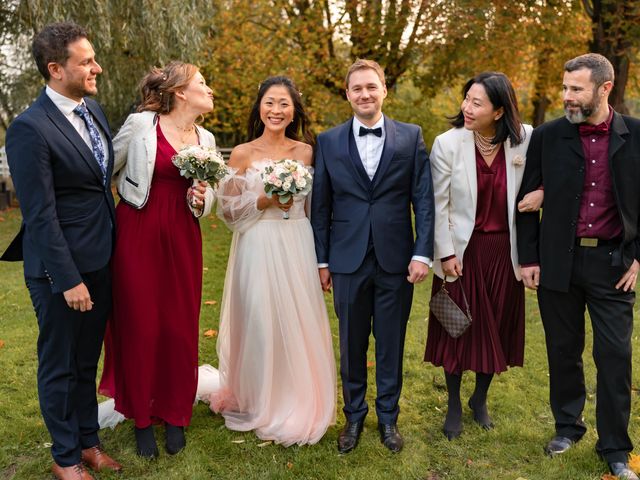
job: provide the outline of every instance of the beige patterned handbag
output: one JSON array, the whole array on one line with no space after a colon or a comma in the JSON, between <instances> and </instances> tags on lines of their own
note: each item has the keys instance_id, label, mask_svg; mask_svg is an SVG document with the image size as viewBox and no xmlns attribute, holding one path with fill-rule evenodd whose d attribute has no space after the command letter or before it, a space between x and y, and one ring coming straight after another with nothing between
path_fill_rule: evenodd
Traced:
<instances>
[{"instance_id":1,"label":"beige patterned handbag","mask_svg":"<svg viewBox=\"0 0 640 480\"><path fill-rule=\"evenodd\" d=\"M459 307L450 296L446 288L446 276L439 291L431 298L429 306L431 312L451 337L456 338L463 334L472 322L472 319L468 302L461 285L461 289L465 305L466 312Z\"/></svg>"}]
</instances>

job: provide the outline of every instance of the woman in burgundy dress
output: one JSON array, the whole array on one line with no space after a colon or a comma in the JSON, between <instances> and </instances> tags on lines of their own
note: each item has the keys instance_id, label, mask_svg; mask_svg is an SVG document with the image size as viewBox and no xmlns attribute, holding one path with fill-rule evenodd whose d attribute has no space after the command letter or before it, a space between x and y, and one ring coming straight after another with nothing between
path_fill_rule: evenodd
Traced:
<instances>
[{"instance_id":1,"label":"woman in burgundy dress","mask_svg":"<svg viewBox=\"0 0 640 480\"><path fill-rule=\"evenodd\" d=\"M197 385L198 365L198 327L202 281L202 245L198 217L211 210L213 193L206 183L193 182L181 176L171 160L172 156L186 144L216 145L213 134L195 125L196 118L214 108L212 92L195 66L173 61L162 69L154 68L141 82L142 102L137 113L130 115L114 140L115 166L120 201L116 210L116 246L112 260L113 282L113 311L105 341L105 364L99 392L115 398L115 408L126 417L134 419L138 455L154 458L158 453L152 424L166 424L166 447L169 454L177 453L185 446L184 429L190 422Z\"/></svg>"},{"instance_id":2,"label":"woman in burgundy dress","mask_svg":"<svg viewBox=\"0 0 640 480\"><path fill-rule=\"evenodd\" d=\"M463 372L469 370L476 373L475 390L468 402L475 421L487 430L494 427L486 406L487 393L494 374L504 371L510 366L522 366L524 349L524 289L520 279L516 240L514 208L524 169L525 156L532 128L520 122L514 90L503 73L485 72L468 81L463 89L463 100L460 112L450 121L454 128L436 137L430 157L436 205L434 271L432 294L438 293L445 279L451 297L462 307L465 303L463 291L469 304L472 318L471 326L458 338L452 338L430 312L425 360L444 368L448 393L448 410L442 431L450 441L462 432L462 411L460 388ZM542 202L542 191L530 194L529 203Z\"/></svg>"}]
</instances>

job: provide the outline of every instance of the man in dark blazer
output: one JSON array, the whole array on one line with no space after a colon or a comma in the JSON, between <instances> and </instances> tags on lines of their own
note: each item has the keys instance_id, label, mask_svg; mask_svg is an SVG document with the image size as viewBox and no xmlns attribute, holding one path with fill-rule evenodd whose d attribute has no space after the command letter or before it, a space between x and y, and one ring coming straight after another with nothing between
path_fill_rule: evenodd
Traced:
<instances>
[{"instance_id":1,"label":"man in dark blazer","mask_svg":"<svg viewBox=\"0 0 640 480\"><path fill-rule=\"evenodd\" d=\"M107 317L111 306L111 287L109 265L114 239L114 202L110 187L113 158L110 129L100 105L86 96L97 94L96 77L102 72L84 28L67 22L47 25L34 39L32 49L36 63L47 85L37 100L10 124L6 137L7 158L23 217L22 229L3 256L3 260L24 260L24 274L38 321L38 393L42 415L52 438L53 473L59 479L83 479L94 478L83 468L120 470L121 466L102 451L98 437L97 404L95 379Z\"/></svg>"},{"instance_id":2,"label":"man in dark blazer","mask_svg":"<svg viewBox=\"0 0 640 480\"><path fill-rule=\"evenodd\" d=\"M526 286L537 290L541 316L545 331L550 377L550 401L555 420L556 435L544 449L551 456L563 453L582 437L586 430L582 415L586 395L582 359L585 340L585 305L589 312L593 330L593 355L597 369L596 422L599 439L595 448L618 478L638 480L638 476L629 469L627 458L633 447L627 432L631 405L631 340L636 281L639 268L640 248L640 121L614 112L607 102L614 80L613 68L605 57L595 54L586 54L566 62L563 83L565 116L534 129L527 154L527 161L519 198L542 185L544 189L544 207L541 221L538 213L521 213L517 215L518 249L523 280Z\"/></svg>"},{"instance_id":3,"label":"man in dark blazer","mask_svg":"<svg viewBox=\"0 0 640 480\"><path fill-rule=\"evenodd\" d=\"M381 442L393 452L400 451L404 442L397 428L398 402L402 385L402 367L405 333L412 302L413 284L420 282L427 276L433 253L434 203L429 161L419 126L394 121L382 115L382 105L387 93L383 69L374 61L358 60L350 67L346 79L346 94L355 116L343 124L319 135L316 148L311 217L322 288L327 291L334 286L334 305L339 321L340 345L340 366L347 423L337 440L340 453L351 451L357 444L368 408L365 398L367 386L367 350L372 327L375 341L377 398L376 407ZM411 215L412 206L415 217L415 241Z\"/></svg>"}]
</instances>

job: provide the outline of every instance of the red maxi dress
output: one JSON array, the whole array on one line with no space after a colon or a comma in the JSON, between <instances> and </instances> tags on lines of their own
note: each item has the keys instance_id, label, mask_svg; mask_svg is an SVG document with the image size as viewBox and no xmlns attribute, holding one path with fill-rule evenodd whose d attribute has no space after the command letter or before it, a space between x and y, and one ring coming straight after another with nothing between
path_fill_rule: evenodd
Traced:
<instances>
[{"instance_id":1,"label":"red maxi dress","mask_svg":"<svg viewBox=\"0 0 640 480\"><path fill-rule=\"evenodd\" d=\"M136 209L121 201L116 208L117 233L115 250L112 261L113 283L113 310L105 338L105 364L99 392L115 398L115 408L126 417L134 419L137 428L144 428L153 423L164 421L176 426L189 425L197 387L198 373L198 325L202 284L202 242L199 223L187 206L186 195L191 181L179 175L179 171L170 160L176 152L163 135L158 122L156 161L148 201L142 209Z\"/></svg>"},{"instance_id":2,"label":"red maxi dress","mask_svg":"<svg viewBox=\"0 0 640 480\"><path fill-rule=\"evenodd\" d=\"M466 370L489 374L505 371L509 366L522 366L524 354L524 284L515 278L511 257L510 235L508 223L506 170L504 150L501 146L490 167L476 148L477 194L477 205L475 227L463 257L463 274L457 281L448 283L447 288L453 300L460 306L464 306L463 289L469 303L472 317L472 324L459 338L452 338L430 312L424 360L443 367L446 373L459 374ZM432 295L439 291L443 280L434 275Z\"/></svg>"}]
</instances>

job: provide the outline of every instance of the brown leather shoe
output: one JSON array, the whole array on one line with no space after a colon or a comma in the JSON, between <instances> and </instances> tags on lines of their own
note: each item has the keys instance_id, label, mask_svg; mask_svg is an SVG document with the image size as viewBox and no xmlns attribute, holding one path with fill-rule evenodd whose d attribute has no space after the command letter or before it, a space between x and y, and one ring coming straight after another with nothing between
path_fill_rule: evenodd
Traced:
<instances>
[{"instance_id":1,"label":"brown leather shoe","mask_svg":"<svg viewBox=\"0 0 640 480\"><path fill-rule=\"evenodd\" d=\"M108 469L119 473L122 469L122 466L103 451L100 445L95 446L87 449L83 449L81 455L81 459L88 467L97 472L103 470Z\"/></svg>"},{"instance_id":2,"label":"brown leather shoe","mask_svg":"<svg viewBox=\"0 0 640 480\"><path fill-rule=\"evenodd\" d=\"M93 476L86 471L82 463L68 467L62 467L55 463L54 463L52 467L52 471L56 478L60 480L95 480Z\"/></svg>"}]
</instances>

